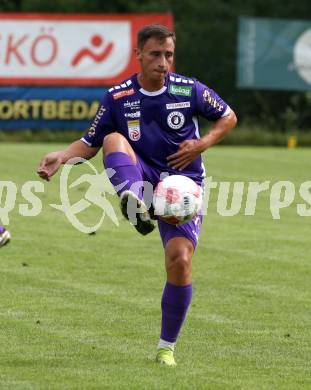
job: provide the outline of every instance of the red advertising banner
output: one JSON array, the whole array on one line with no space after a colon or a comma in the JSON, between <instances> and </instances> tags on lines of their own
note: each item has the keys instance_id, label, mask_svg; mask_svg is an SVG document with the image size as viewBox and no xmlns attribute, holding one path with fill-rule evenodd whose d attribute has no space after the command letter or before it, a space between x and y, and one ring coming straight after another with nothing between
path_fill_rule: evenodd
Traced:
<instances>
[{"instance_id":1,"label":"red advertising banner","mask_svg":"<svg viewBox=\"0 0 311 390\"><path fill-rule=\"evenodd\" d=\"M136 45L136 36L139 29L146 24L155 23L162 24L173 30L173 17L170 13L156 14L108 14L104 15L90 14L20 14L0 13L0 85L43 85L110 86L118 83L139 69L133 50Z\"/></svg>"}]
</instances>

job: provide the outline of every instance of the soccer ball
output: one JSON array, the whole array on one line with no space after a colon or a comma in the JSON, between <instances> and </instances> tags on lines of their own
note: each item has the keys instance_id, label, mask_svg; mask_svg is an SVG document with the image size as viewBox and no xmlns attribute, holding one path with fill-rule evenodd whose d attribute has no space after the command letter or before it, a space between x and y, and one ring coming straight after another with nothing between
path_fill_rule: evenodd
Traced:
<instances>
[{"instance_id":1,"label":"soccer ball","mask_svg":"<svg viewBox=\"0 0 311 390\"><path fill-rule=\"evenodd\" d=\"M11 237L10 233L2 226L0 226L0 247L4 246L5 245L10 241Z\"/></svg>"},{"instance_id":2,"label":"soccer ball","mask_svg":"<svg viewBox=\"0 0 311 390\"><path fill-rule=\"evenodd\" d=\"M202 191L201 187L188 177L181 175L172 175L165 178L159 182L154 191L153 200L154 214L167 223L175 225L178 225L186 223L192 219L200 210L202 206Z\"/></svg>"}]
</instances>

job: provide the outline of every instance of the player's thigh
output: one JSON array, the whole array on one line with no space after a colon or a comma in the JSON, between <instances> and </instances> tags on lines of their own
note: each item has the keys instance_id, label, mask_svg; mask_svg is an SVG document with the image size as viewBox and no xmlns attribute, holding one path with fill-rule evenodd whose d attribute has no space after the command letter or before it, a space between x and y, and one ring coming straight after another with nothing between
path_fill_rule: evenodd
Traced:
<instances>
[{"instance_id":1,"label":"player's thigh","mask_svg":"<svg viewBox=\"0 0 311 390\"><path fill-rule=\"evenodd\" d=\"M189 240L192 244L194 251L198 243L198 240L200 235L203 218L202 215L198 215L190 221L185 224L181 225L172 225L165 222L159 219L158 222L158 226L160 234L164 248L165 248L170 240L176 237L183 237Z\"/></svg>"},{"instance_id":2,"label":"player's thigh","mask_svg":"<svg viewBox=\"0 0 311 390\"><path fill-rule=\"evenodd\" d=\"M143 179L144 197L145 202L147 206L151 206L152 204L153 192L160 179L160 171L145 161L138 155L136 155L137 161L136 165L141 173Z\"/></svg>"}]
</instances>

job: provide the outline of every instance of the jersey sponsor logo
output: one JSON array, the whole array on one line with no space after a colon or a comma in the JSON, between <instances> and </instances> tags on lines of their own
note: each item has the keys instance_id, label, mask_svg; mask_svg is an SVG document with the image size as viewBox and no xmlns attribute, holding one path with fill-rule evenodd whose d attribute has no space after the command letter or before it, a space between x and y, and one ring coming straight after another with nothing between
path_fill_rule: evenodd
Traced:
<instances>
[{"instance_id":1,"label":"jersey sponsor logo","mask_svg":"<svg viewBox=\"0 0 311 390\"><path fill-rule=\"evenodd\" d=\"M138 120L134 120L130 121L127 121L128 126L128 130L129 138L133 141L137 141L139 140L141 136L140 127L140 121Z\"/></svg>"},{"instance_id":2,"label":"jersey sponsor logo","mask_svg":"<svg viewBox=\"0 0 311 390\"><path fill-rule=\"evenodd\" d=\"M204 101L208 103L219 111L221 112L222 111L224 106L218 102L217 101L213 96L212 98L210 91L206 89L206 91L205 89L202 96L203 96Z\"/></svg>"},{"instance_id":3,"label":"jersey sponsor logo","mask_svg":"<svg viewBox=\"0 0 311 390\"><path fill-rule=\"evenodd\" d=\"M179 129L183 126L185 122L185 118L183 114L182 113L177 111L174 111L170 113L167 118L167 122L170 128L174 129L175 130Z\"/></svg>"},{"instance_id":4,"label":"jersey sponsor logo","mask_svg":"<svg viewBox=\"0 0 311 390\"><path fill-rule=\"evenodd\" d=\"M187 96L191 96L192 92L192 87L190 86L186 86L180 85L170 84L169 92L172 94L176 95Z\"/></svg>"},{"instance_id":5,"label":"jersey sponsor logo","mask_svg":"<svg viewBox=\"0 0 311 390\"><path fill-rule=\"evenodd\" d=\"M95 135L96 129L96 128L106 109L103 105L101 105L98 110L90 127L88 131L88 135L89 137L93 137Z\"/></svg>"},{"instance_id":6,"label":"jersey sponsor logo","mask_svg":"<svg viewBox=\"0 0 311 390\"><path fill-rule=\"evenodd\" d=\"M127 100L124 104L124 108L128 108L132 110L139 110L140 108L140 100L130 101Z\"/></svg>"},{"instance_id":7,"label":"jersey sponsor logo","mask_svg":"<svg viewBox=\"0 0 311 390\"><path fill-rule=\"evenodd\" d=\"M132 88L130 89L121 91L114 94L113 95L113 99L116 100L117 100L125 96L129 96L133 94L134 94L134 89Z\"/></svg>"},{"instance_id":8,"label":"jersey sponsor logo","mask_svg":"<svg viewBox=\"0 0 311 390\"><path fill-rule=\"evenodd\" d=\"M186 108L191 106L190 102L189 101L187 102L182 102L176 103L166 104L166 108L169 109L175 109L182 108Z\"/></svg>"},{"instance_id":9,"label":"jersey sponsor logo","mask_svg":"<svg viewBox=\"0 0 311 390\"><path fill-rule=\"evenodd\" d=\"M140 110L135 112L126 113L123 115L127 118L140 118L141 114Z\"/></svg>"}]
</instances>

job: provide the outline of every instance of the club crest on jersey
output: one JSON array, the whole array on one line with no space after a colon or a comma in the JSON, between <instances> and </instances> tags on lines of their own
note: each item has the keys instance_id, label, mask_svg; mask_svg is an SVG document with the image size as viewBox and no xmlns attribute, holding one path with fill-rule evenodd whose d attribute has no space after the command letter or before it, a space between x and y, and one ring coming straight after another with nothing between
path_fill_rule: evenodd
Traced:
<instances>
[{"instance_id":1,"label":"club crest on jersey","mask_svg":"<svg viewBox=\"0 0 311 390\"><path fill-rule=\"evenodd\" d=\"M137 141L139 140L141 136L140 127L140 121L138 120L130 120L132 121L127 121L129 138L133 141Z\"/></svg>"},{"instance_id":2,"label":"club crest on jersey","mask_svg":"<svg viewBox=\"0 0 311 390\"><path fill-rule=\"evenodd\" d=\"M167 118L167 122L169 127L175 130L179 129L183 126L185 122L185 118L183 114L181 112L177 111L174 111L170 113Z\"/></svg>"}]
</instances>

